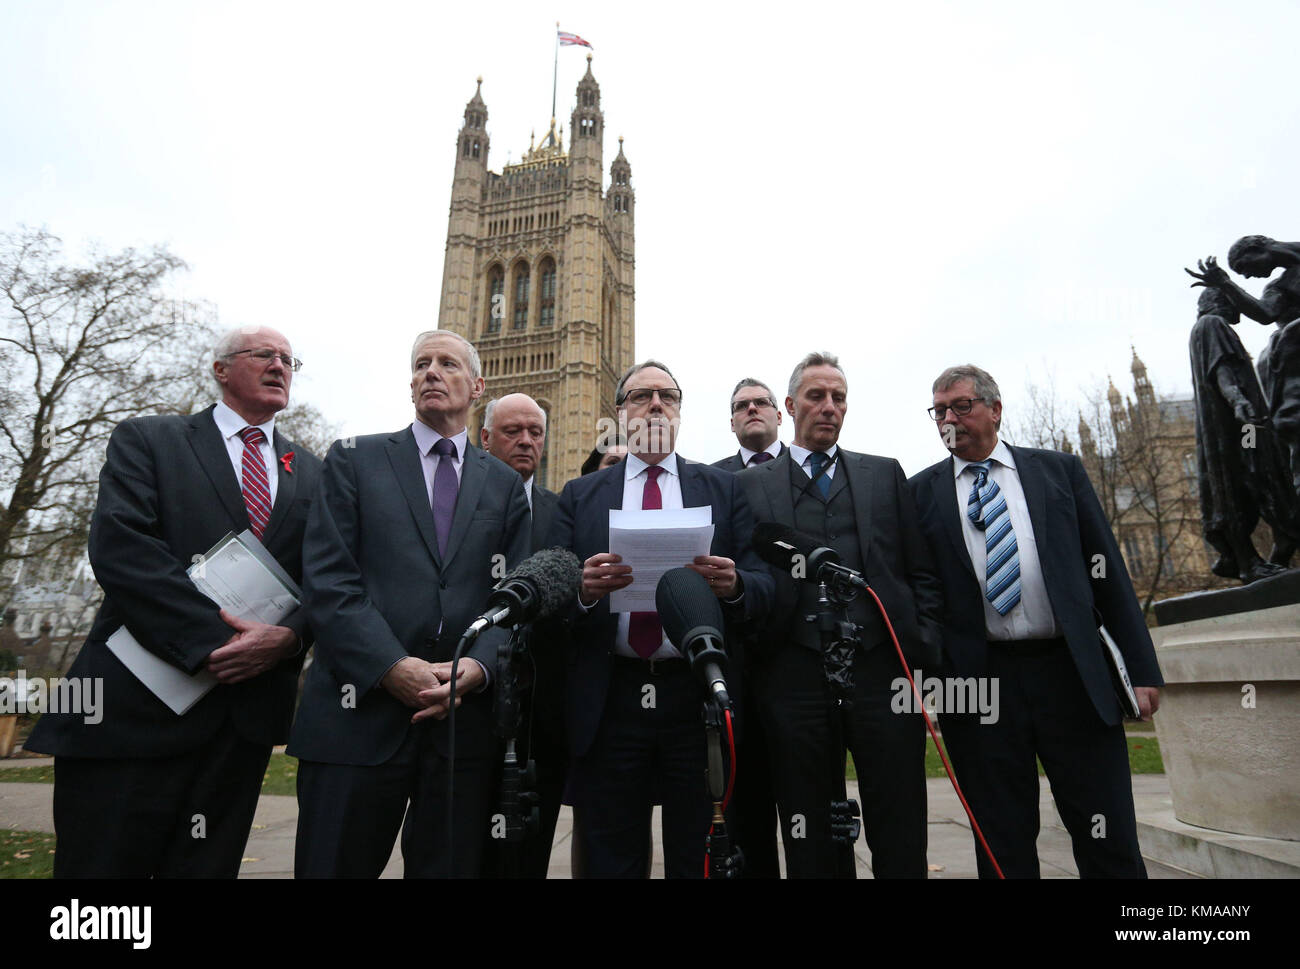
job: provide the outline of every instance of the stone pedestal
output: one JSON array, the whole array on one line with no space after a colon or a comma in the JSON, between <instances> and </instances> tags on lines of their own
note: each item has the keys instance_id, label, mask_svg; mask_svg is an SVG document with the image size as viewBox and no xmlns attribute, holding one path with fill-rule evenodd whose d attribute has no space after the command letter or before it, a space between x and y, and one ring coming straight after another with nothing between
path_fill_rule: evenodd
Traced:
<instances>
[{"instance_id":1,"label":"stone pedestal","mask_svg":"<svg viewBox=\"0 0 1300 969\"><path fill-rule=\"evenodd\" d=\"M1159 627L1151 631L1166 684L1155 723L1177 818L1187 824L1246 835L1300 841L1300 569L1246 587L1185 596L1156 604Z\"/></svg>"}]
</instances>

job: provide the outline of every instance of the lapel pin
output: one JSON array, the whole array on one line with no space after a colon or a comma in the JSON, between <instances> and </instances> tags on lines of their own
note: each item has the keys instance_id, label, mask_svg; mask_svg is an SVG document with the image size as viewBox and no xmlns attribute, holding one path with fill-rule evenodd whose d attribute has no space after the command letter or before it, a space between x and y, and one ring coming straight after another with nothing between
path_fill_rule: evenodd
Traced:
<instances>
[{"instance_id":1,"label":"lapel pin","mask_svg":"<svg viewBox=\"0 0 1300 969\"><path fill-rule=\"evenodd\" d=\"M293 474L292 461L294 457L294 452L290 451L280 457L280 461L286 473Z\"/></svg>"}]
</instances>

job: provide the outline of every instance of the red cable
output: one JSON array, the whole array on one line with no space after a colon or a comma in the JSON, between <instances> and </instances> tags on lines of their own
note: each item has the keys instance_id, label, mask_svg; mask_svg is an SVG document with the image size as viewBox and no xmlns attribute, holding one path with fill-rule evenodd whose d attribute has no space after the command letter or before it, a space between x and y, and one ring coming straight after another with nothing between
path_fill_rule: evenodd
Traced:
<instances>
[{"instance_id":1,"label":"red cable","mask_svg":"<svg viewBox=\"0 0 1300 969\"><path fill-rule=\"evenodd\" d=\"M867 585L866 590L875 602L888 630L903 668L904 673L912 689L916 703L919 707L954 790L966 812L978 840L994 869L999 879L1006 879L993 854L963 794L920 695L912 676L893 627L881 601L872 588Z\"/></svg>"}]
</instances>

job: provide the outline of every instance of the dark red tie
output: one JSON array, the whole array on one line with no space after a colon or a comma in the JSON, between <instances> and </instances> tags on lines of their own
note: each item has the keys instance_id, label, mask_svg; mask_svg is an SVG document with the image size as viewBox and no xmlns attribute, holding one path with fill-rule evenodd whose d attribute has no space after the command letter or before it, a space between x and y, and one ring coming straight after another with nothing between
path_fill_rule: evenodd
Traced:
<instances>
[{"instance_id":1,"label":"dark red tie","mask_svg":"<svg viewBox=\"0 0 1300 969\"><path fill-rule=\"evenodd\" d=\"M272 506L267 469L260 448L266 436L260 428L247 427L239 432L244 444L242 459L241 488L249 518L251 530L260 541L270 520Z\"/></svg>"},{"instance_id":2,"label":"dark red tie","mask_svg":"<svg viewBox=\"0 0 1300 969\"><path fill-rule=\"evenodd\" d=\"M663 631L656 612L633 612L630 616L628 639L630 647L643 659L647 659L659 649L662 643ZM643 489L642 510L662 510L662 495L656 479L665 471L661 466L651 466L646 469L647 479Z\"/></svg>"},{"instance_id":3,"label":"dark red tie","mask_svg":"<svg viewBox=\"0 0 1300 969\"><path fill-rule=\"evenodd\" d=\"M749 465L751 467L772 460L772 455L766 451L756 453L750 460Z\"/></svg>"}]
</instances>

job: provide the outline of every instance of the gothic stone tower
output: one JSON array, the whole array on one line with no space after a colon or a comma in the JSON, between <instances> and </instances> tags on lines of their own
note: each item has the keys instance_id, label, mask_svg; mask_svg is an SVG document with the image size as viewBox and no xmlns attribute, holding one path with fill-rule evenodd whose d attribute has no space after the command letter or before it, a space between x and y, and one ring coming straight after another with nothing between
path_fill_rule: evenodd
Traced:
<instances>
[{"instance_id":1,"label":"gothic stone tower","mask_svg":"<svg viewBox=\"0 0 1300 969\"><path fill-rule=\"evenodd\" d=\"M467 105L457 145L438 326L466 337L480 350L487 390L470 420L471 439L476 443L486 401L515 391L534 396L548 415L547 447L537 476L541 485L557 489L577 473L595 443L599 419L615 415L613 395L618 376L632 363L634 340L634 193L622 144L610 167L610 185L602 192L603 112L589 54L587 72L578 85L567 154L553 120L545 140L499 174L488 170L487 110L479 89Z\"/></svg>"}]
</instances>

